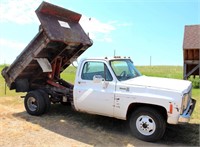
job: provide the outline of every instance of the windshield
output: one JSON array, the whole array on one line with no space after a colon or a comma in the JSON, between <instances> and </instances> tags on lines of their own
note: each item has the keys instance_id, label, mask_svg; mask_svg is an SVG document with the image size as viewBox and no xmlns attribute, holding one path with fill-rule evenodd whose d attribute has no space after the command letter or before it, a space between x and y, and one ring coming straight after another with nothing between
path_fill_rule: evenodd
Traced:
<instances>
[{"instance_id":1,"label":"windshield","mask_svg":"<svg viewBox=\"0 0 200 147\"><path fill-rule=\"evenodd\" d=\"M116 76L119 81L122 81L134 78L140 76L141 76L140 72L136 69L131 61L132 60L126 59L124 60L114 60L110 61L110 64Z\"/></svg>"}]
</instances>

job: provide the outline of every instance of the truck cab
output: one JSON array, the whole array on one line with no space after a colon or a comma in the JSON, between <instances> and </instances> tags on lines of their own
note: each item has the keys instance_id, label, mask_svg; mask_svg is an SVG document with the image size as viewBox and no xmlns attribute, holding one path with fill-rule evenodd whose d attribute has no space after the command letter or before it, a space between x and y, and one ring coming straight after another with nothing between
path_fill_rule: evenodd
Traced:
<instances>
[{"instance_id":1,"label":"truck cab","mask_svg":"<svg viewBox=\"0 0 200 147\"><path fill-rule=\"evenodd\" d=\"M123 81L133 78L135 78L141 75L133 65L131 59L124 59L116 58L110 59L106 58L102 59L83 59L77 70L75 83L74 90L74 100L75 108L79 111L85 111L91 113L109 116L112 117L120 118L124 119L123 114L119 115L118 109L124 109L120 107L120 97L119 95L123 92L127 92L129 91L123 83Z\"/></svg>"}]
</instances>

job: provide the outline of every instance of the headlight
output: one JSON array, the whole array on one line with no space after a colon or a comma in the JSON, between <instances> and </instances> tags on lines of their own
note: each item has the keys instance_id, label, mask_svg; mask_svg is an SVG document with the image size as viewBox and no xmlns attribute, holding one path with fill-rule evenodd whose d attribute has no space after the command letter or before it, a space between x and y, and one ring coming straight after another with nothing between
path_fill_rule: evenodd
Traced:
<instances>
[{"instance_id":1,"label":"headlight","mask_svg":"<svg viewBox=\"0 0 200 147\"><path fill-rule=\"evenodd\" d=\"M188 94L184 94L182 101L181 113L182 115L183 111L187 108L188 103L190 99L190 95L187 93Z\"/></svg>"}]
</instances>

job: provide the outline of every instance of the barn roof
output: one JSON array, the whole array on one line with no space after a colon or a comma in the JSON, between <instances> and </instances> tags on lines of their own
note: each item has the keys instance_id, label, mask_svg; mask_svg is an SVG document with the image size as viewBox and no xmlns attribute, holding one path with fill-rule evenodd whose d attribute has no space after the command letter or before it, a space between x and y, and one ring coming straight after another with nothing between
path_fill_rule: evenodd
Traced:
<instances>
[{"instance_id":1,"label":"barn roof","mask_svg":"<svg viewBox=\"0 0 200 147\"><path fill-rule=\"evenodd\" d=\"M183 45L183 49L200 49L200 25L186 25L185 27L184 38Z\"/></svg>"}]
</instances>

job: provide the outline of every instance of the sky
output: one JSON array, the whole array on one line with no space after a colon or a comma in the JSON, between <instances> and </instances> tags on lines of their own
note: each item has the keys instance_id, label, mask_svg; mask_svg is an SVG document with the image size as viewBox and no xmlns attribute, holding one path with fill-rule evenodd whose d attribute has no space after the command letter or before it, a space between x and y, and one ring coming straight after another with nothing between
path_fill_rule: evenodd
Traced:
<instances>
[{"instance_id":1,"label":"sky","mask_svg":"<svg viewBox=\"0 0 200 147\"><path fill-rule=\"evenodd\" d=\"M105 57L113 57L114 53L118 56L122 56L131 57L135 65L150 65L150 56L151 58L151 65L183 65L183 51L182 47L183 45L184 29L185 25L193 25L200 24L200 0L103 0L99 1L91 0L45 0L48 2L82 14L82 17L80 23L86 33L89 33L90 37L93 41L93 45L78 58ZM43 0L0 0L0 64L11 64L38 32L38 28L40 23L35 13L35 11Z\"/></svg>"}]
</instances>

